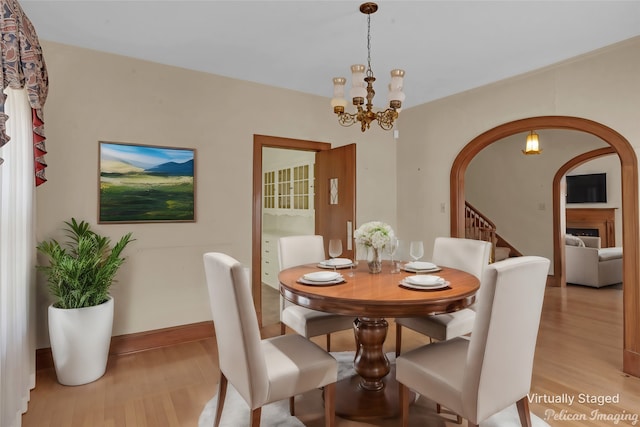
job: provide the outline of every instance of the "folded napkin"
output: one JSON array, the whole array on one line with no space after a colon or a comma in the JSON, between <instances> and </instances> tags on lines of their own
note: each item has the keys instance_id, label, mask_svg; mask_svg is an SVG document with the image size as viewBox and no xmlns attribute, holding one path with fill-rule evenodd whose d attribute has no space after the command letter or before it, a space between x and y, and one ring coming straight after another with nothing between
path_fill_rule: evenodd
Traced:
<instances>
[{"instance_id":1,"label":"folded napkin","mask_svg":"<svg viewBox=\"0 0 640 427\"><path fill-rule=\"evenodd\" d=\"M327 282L334 281L340 278L342 278L341 274L334 272L323 271L314 272L305 274L302 278L308 281L319 282Z\"/></svg>"},{"instance_id":2,"label":"folded napkin","mask_svg":"<svg viewBox=\"0 0 640 427\"><path fill-rule=\"evenodd\" d=\"M439 285L445 283L444 279L438 276L432 275L417 275L413 276L409 276L405 278L406 281L414 285L425 286L430 286Z\"/></svg>"},{"instance_id":3,"label":"folded napkin","mask_svg":"<svg viewBox=\"0 0 640 427\"><path fill-rule=\"evenodd\" d=\"M426 262L415 261L405 264L405 268L409 268L415 270L430 270L438 268L436 264L430 262Z\"/></svg>"}]
</instances>

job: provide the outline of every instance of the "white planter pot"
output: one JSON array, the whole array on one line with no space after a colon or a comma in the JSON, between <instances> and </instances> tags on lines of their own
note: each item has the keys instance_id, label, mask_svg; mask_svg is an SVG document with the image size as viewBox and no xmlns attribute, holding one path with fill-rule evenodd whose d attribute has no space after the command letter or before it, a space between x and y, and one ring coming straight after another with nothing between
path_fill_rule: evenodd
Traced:
<instances>
[{"instance_id":1,"label":"white planter pot","mask_svg":"<svg viewBox=\"0 0 640 427\"><path fill-rule=\"evenodd\" d=\"M114 301L111 296L108 301L97 306L75 309L59 309L50 305L48 309L49 334L53 358L58 381L64 385L81 385L97 380L105 373L111 339L114 310Z\"/></svg>"}]
</instances>

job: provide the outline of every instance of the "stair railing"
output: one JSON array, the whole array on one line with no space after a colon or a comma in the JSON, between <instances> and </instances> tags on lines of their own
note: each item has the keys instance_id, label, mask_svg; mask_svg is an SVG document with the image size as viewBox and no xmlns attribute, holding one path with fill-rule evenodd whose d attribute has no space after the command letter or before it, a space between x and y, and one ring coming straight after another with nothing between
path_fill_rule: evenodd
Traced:
<instances>
[{"instance_id":1,"label":"stair railing","mask_svg":"<svg viewBox=\"0 0 640 427\"><path fill-rule=\"evenodd\" d=\"M467 202L465 202L465 237L471 239L486 241L490 242L492 244L492 248L490 258L490 262L495 261L495 249L497 241L495 224Z\"/></svg>"}]
</instances>

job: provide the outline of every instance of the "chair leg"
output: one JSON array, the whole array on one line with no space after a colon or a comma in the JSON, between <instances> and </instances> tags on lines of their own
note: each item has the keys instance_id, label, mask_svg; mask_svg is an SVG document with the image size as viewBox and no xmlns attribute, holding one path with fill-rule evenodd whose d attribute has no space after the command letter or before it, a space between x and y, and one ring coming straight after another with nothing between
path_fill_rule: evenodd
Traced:
<instances>
[{"instance_id":1,"label":"chair leg","mask_svg":"<svg viewBox=\"0 0 640 427\"><path fill-rule=\"evenodd\" d=\"M330 334L326 334L326 346L327 352L330 352L331 350L331 343Z\"/></svg>"},{"instance_id":2,"label":"chair leg","mask_svg":"<svg viewBox=\"0 0 640 427\"><path fill-rule=\"evenodd\" d=\"M296 397L292 396L289 399L290 416L295 416L295 398Z\"/></svg>"},{"instance_id":3,"label":"chair leg","mask_svg":"<svg viewBox=\"0 0 640 427\"><path fill-rule=\"evenodd\" d=\"M519 415L520 421L522 427L531 427L532 425L529 408L528 402L528 398L525 396L516 403Z\"/></svg>"},{"instance_id":4,"label":"chair leg","mask_svg":"<svg viewBox=\"0 0 640 427\"><path fill-rule=\"evenodd\" d=\"M399 398L401 418L401 427L409 427L409 388L405 385L399 382Z\"/></svg>"},{"instance_id":5,"label":"chair leg","mask_svg":"<svg viewBox=\"0 0 640 427\"><path fill-rule=\"evenodd\" d=\"M280 333L281 335L285 335L286 333L286 325L284 323L280 322Z\"/></svg>"},{"instance_id":6,"label":"chair leg","mask_svg":"<svg viewBox=\"0 0 640 427\"><path fill-rule=\"evenodd\" d=\"M323 390L324 395L325 415L325 427L335 427L335 404L336 384L332 383L325 386Z\"/></svg>"},{"instance_id":7,"label":"chair leg","mask_svg":"<svg viewBox=\"0 0 640 427\"><path fill-rule=\"evenodd\" d=\"M224 406L226 395L228 381L225 375L221 371L218 389L218 402L217 407L214 424L214 427L218 427L220 423L221 419L222 411Z\"/></svg>"},{"instance_id":8,"label":"chair leg","mask_svg":"<svg viewBox=\"0 0 640 427\"><path fill-rule=\"evenodd\" d=\"M260 407L253 410L252 409L251 416L251 427L260 427L261 411L262 407Z\"/></svg>"},{"instance_id":9,"label":"chair leg","mask_svg":"<svg viewBox=\"0 0 640 427\"><path fill-rule=\"evenodd\" d=\"M396 357L400 355L401 350L402 332L402 326L398 324L396 324L396 336L395 353Z\"/></svg>"}]
</instances>

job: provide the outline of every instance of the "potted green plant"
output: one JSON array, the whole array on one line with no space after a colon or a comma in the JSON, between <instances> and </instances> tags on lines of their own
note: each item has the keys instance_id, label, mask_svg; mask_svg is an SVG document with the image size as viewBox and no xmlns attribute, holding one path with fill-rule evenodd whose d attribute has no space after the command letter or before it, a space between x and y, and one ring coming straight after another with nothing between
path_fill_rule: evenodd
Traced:
<instances>
[{"instance_id":1,"label":"potted green plant","mask_svg":"<svg viewBox=\"0 0 640 427\"><path fill-rule=\"evenodd\" d=\"M77 385L89 383L101 377L105 373L112 330L114 301L109 292L111 286L115 281L115 275L125 260L121 253L132 240L132 232L122 236L113 247L110 239L93 231L88 223L71 218L65 229L68 240L63 245L54 239L40 242L37 247L38 251L46 255L49 263L37 267L46 277L49 291L55 300L48 308L48 317L50 342L58 381L64 385Z\"/></svg>"}]
</instances>

